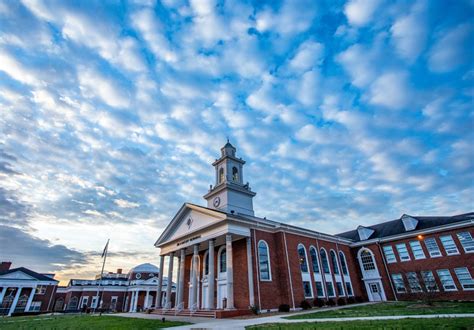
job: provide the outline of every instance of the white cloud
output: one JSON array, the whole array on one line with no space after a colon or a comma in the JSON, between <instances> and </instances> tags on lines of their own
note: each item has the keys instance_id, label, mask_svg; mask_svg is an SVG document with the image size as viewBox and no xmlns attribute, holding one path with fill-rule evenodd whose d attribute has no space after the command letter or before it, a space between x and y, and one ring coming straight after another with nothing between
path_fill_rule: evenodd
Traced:
<instances>
[{"instance_id":1,"label":"white cloud","mask_svg":"<svg viewBox=\"0 0 474 330\"><path fill-rule=\"evenodd\" d=\"M355 44L337 56L336 60L343 65L345 70L348 72L352 79L353 84L358 87L363 87L367 85L374 79L375 75L375 68L373 64L373 58L369 50L363 46L358 44Z\"/></svg>"},{"instance_id":2,"label":"white cloud","mask_svg":"<svg viewBox=\"0 0 474 330\"><path fill-rule=\"evenodd\" d=\"M104 102L112 107L121 108L127 107L130 103L129 98L126 91L121 88L116 82L91 69L83 69L78 70L78 76L82 93L87 97L95 96L100 98Z\"/></svg>"},{"instance_id":3,"label":"white cloud","mask_svg":"<svg viewBox=\"0 0 474 330\"><path fill-rule=\"evenodd\" d=\"M294 57L290 61L288 67L299 72L303 72L309 70L315 66L319 65L323 56L324 46L320 43L310 40L308 40L301 44L298 49Z\"/></svg>"},{"instance_id":4,"label":"white cloud","mask_svg":"<svg viewBox=\"0 0 474 330\"><path fill-rule=\"evenodd\" d=\"M397 19L391 28L392 37L394 41L395 47L400 56L406 59L410 62L414 61L424 49L426 44L427 36L428 30L427 32L426 20L424 16L425 4L423 1L418 1L412 8L409 14L401 17Z\"/></svg>"},{"instance_id":5,"label":"white cloud","mask_svg":"<svg viewBox=\"0 0 474 330\"><path fill-rule=\"evenodd\" d=\"M472 30L472 26L469 24L461 24L445 32L443 34L432 48L430 52L428 61L429 67L432 71L442 73L452 71L462 64L468 59L472 59L472 45L468 45L467 42Z\"/></svg>"},{"instance_id":6,"label":"white cloud","mask_svg":"<svg viewBox=\"0 0 474 330\"><path fill-rule=\"evenodd\" d=\"M115 198L114 203L121 208L136 208L140 206L140 205L141 204L137 203L122 199L116 199Z\"/></svg>"},{"instance_id":7,"label":"white cloud","mask_svg":"<svg viewBox=\"0 0 474 330\"><path fill-rule=\"evenodd\" d=\"M407 74L403 72L390 72L382 75L371 85L369 102L375 105L379 105L393 109L398 109L407 105L410 98L410 91L407 85Z\"/></svg>"},{"instance_id":8,"label":"white cloud","mask_svg":"<svg viewBox=\"0 0 474 330\"><path fill-rule=\"evenodd\" d=\"M152 10L148 9L144 9L144 10L134 13L131 18L133 26L139 31L146 42L157 58L165 61L166 62L176 62L178 59L177 54L173 51L170 43L163 34L164 30L163 26L156 16L154 14Z\"/></svg>"},{"instance_id":9,"label":"white cloud","mask_svg":"<svg viewBox=\"0 0 474 330\"><path fill-rule=\"evenodd\" d=\"M14 57L9 53L1 49L0 50L0 71L3 71L11 77L16 80L22 83L35 86L42 84L38 78L34 72L27 68Z\"/></svg>"},{"instance_id":10,"label":"white cloud","mask_svg":"<svg viewBox=\"0 0 474 330\"><path fill-rule=\"evenodd\" d=\"M380 4L380 0L351 0L345 5L344 12L348 19L349 23L355 26L363 26L369 23L371 20L375 11Z\"/></svg>"},{"instance_id":11,"label":"white cloud","mask_svg":"<svg viewBox=\"0 0 474 330\"><path fill-rule=\"evenodd\" d=\"M299 85L297 96L298 101L300 101L303 105L308 106L314 105L319 97L320 75L316 70L312 70L305 73L301 78Z\"/></svg>"}]
</instances>

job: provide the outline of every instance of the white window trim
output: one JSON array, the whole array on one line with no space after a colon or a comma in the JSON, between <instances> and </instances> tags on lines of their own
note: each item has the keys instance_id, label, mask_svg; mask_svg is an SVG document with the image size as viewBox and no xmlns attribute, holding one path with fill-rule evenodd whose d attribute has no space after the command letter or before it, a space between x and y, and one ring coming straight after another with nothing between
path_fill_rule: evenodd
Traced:
<instances>
[{"instance_id":1,"label":"white window trim","mask_svg":"<svg viewBox=\"0 0 474 330\"><path fill-rule=\"evenodd\" d=\"M315 285L316 294L318 298L325 298L326 296L325 284L322 278L320 280L316 280L314 281ZM321 283L321 287L323 292L323 295L322 296L318 295L316 283L317 282Z\"/></svg>"},{"instance_id":2,"label":"white window trim","mask_svg":"<svg viewBox=\"0 0 474 330\"><path fill-rule=\"evenodd\" d=\"M425 246L430 256L430 258L436 258L443 257L441 250L438 243L434 237L429 237L430 238L426 238L424 241ZM426 240L433 240L435 243L437 248L437 252L439 252L439 255L434 255L433 257L432 252L428 247L427 243L426 245Z\"/></svg>"},{"instance_id":3,"label":"white window trim","mask_svg":"<svg viewBox=\"0 0 474 330\"><path fill-rule=\"evenodd\" d=\"M336 289L337 292L337 287L337 283L340 283L341 285L342 290L342 294L340 296L336 291L336 294L340 297L345 297L347 296L346 292L345 283L341 278L341 281L336 281L336 286L335 284Z\"/></svg>"},{"instance_id":4,"label":"white window trim","mask_svg":"<svg viewBox=\"0 0 474 330\"><path fill-rule=\"evenodd\" d=\"M385 260L386 260L388 264L393 263L397 263L397 258L392 245L386 245L382 247L382 248L384 254ZM395 260L389 260L387 257L385 250L386 247L390 248L392 252L394 259Z\"/></svg>"},{"instance_id":5,"label":"white window trim","mask_svg":"<svg viewBox=\"0 0 474 330\"><path fill-rule=\"evenodd\" d=\"M452 275L449 269L438 269L436 271L440 280L441 284L443 288L443 291L447 292L451 292L458 291L456 284ZM452 281L455 288L456 289L446 289L443 282L442 283L441 277L439 273L439 271L444 271L444 270L448 272L450 276Z\"/></svg>"},{"instance_id":6,"label":"white window trim","mask_svg":"<svg viewBox=\"0 0 474 330\"><path fill-rule=\"evenodd\" d=\"M443 235L439 237L440 241L447 256L459 255L460 253L458 248L452 236L453 235ZM456 252L448 252L448 251L445 246L444 243L441 238L443 237L450 237L452 242L453 242L455 249L456 247Z\"/></svg>"},{"instance_id":7,"label":"white window trim","mask_svg":"<svg viewBox=\"0 0 474 330\"><path fill-rule=\"evenodd\" d=\"M264 240L259 240L258 244L257 245L257 252L258 264L259 280L262 282L271 282L272 280L271 261L268 243ZM269 279L263 279L261 278L260 263L260 248L259 246L261 242L265 244L267 252L268 263Z\"/></svg>"},{"instance_id":8,"label":"white window trim","mask_svg":"<svg viewBox=\"0 0 474 330\"><path fill-rule=\"evenodd\" d=\"M469 235L471 238L472 241L472 233L471 235L470 231L464 231L456 233L456 236L461 245L462 246L465 253L474 253L474 249L470 251L467 251L466 248L460 239L458 235L461 233L465 233L469 234Z\"/></svg>"},{"instance_id":9,"label":"white window trim","mask_svg":"<svg viewBox=\"0 0 474 330\"><path fill-rule=\"evenodd\" d=\"M437 292L441 291L439 289L438 283L437 283L432 270L422 270L421 272L420 270L420 275L421 279L423 282L423 284L427 290L426 280L423 276L423 272L431 272L434 281L436 286L436 290L431 291L433 292Z\"/></svg>"},{"instance_id":10,"label":"white window trim","mask_svg":"<svg viewBox=\"0 0 474 330\"><path fill-rule=\"evenodd\" d=\"M337 253L332 249L331 249L329 253L330 262L330 266L332 269L332 273L337 276L338 275L340 276L342 273L342 271L339 266L339 262ZM334 266L333 257L333 253L336 259L335 260L335 261L337 269L338 272L336 274L335 270L336 270Z\"/></svg>"},{"instance_id":11,"label":"white window trim","mask_svg":"<svg viewBox=\"0 0 474 330\"><path fill-rule=\"evenodd\" d=\"M332 269L330 259L329 259L330 257L326 249L325 248L321 248L319 252L320 255L319 256L321 259L321 266L322 266L321 270L324 275L331 275L332 273ZM321 256L321 251L324 250L326 256L326 260L328 265L329 272L327 274L324 270L323 264L323 260Z\"/></svg>"},{"instance_id":12,"label":"white window trim","mask_svg":"<svg viewBox=\"0 0 474 330\"><path fill-rule=\"evenodd\" d=\"M339 251L339 253L338 254L341 271L342 276L345 277L347 277L346 276L350 278L349 266L347 262L347 260L343 251ZM342 262L343 260L346 266L346 270L347 272L345 275L344 273L342 265ZM341 256L342 254L342 258Z\"/></svg>"},{"instance_id":13,"label":"white window trim","mask_svg":"<svg viewBox=\"0 0 474 330\"><path fill-rule=\"evenodd\" d=\"M335 286L332 280L332 278L330 279L325 279L326 289L328 296L328 298L335 298L337 295ZM332 285L333 291L333 295L329 295L329 290L327 290L327 283L330 283Z\"/></svg>"},{"instance_id":14,"label":"white window trim","mask_svg":"<svg viewBox=\"0 0 474 330\"><path fill-rule=\"evenodd\" d=\"M413 240L409 242L409 245L415 260L421 260L426 259L426 256L420 241L416 240ZM412 245L412 241L414 243L418 243L421 250L422 256L417 257L417 255L416 255Z\"/></svg>"},{"instance_id":15,"label":"white window trim","mask_svg":"<svg viewBox=\"0 0 474 330\"><path fill-rule=\"evenodd\" d=\"M353 293L349 294L348 292L347 295L349 297L354 297L354 289L352 285L351 281L345 281L344 283L344 287L347 293L347 291L347 285L345 284L349 284L351 288L351 292Z\"/></svg>"},{"instance_id":16,"label":"white window trim","mask_svg":"<svg viewBox=\"0 0 474 330\"><path fill-rule=\"evenodd\" d=\"M406 262L411 261L411 257L407 247L406 243L399 243L395 245L399 258L401 262ZM409 259L402 259L398 246L400 245L403 245L405 248L408 258Z\"/></svg>"},{"instance_id":17,"label":"white window trim","mask_svg":"<svg viewBox=\"0 0 474 330\"><path fill-rule=\"evenodd\" d=\"M310 252L310 257L312 248L316 253L316 261L319 271L318 273L314 272L313 268L311 266L311 269L314 275L321 275L322 273L322 269L321 264L319 260L319 253L317 249L317 248L312 245L311 244L309 248ZM313 260L311 261L312 265L314 264Z\"/></svg>"},{"instance_id":18,"label":"white window trim","mask_svg":"<svg viewBox=\"0 0 474 330\"><path fill-rule=\"evenodd\" d=\"M305 259L307 268L307 270L305 273L302 269L301 271L301 264L299 265L300 271L303 274L310 274L310 269L308 260L307 256L307 252L305 246L301 243L299 243L297 247L298 261L300 257L299 252L300 246L303 247L305 255Z\"/></svg>"},{"instance_id":19,"label":"white window trim","mask_svg":"<svg viewBox=\"0 0 474 330\"><path fill-rule=\"evenodd\" d=\"M395 274L391 274L391 279L394 285L394 287L396 294L404 294L408 293L407 286L406 288L405 282L401 273L393 273ZM399 275L399 276L401 279L402 285L403 283L404 292L399 292L396 283L398 282L394 280L394 275Z\"/></svg>"},{"instance_id":20,"label":"white window trim","mask_svg":"<svg viewBox=\"0 0 474 330\"><path fill-rule=\"evenodd\" d=\"M473 279L468 267L458 267L454 269L454 273L455 273L458 280L461 285L463 291L474 291L474 288L465 288L463 283L461 281L456 271L456 269L466 269L468 273L471 277L471 281Z\"/></svg>"},{"instance_id":21,"label":"white window trim","mask_svg":"<svg viewBox=\"0 0 474 330\"><path fill-rule=\"evenodd\" d=\"M217 274L223 274L227 272L221 272L220 261L221 255L223 250L226 250L226 246L224 245L222 245L218 250L217 257L218 255L217 262ZM226 267L227 269L227 265L226 263ZM227 254L227 251L226 252Z\"/></svg>"},{"instance_id":22,"label":"white window trim","mask_svg":"<svg viewBox=\"0 0 474 330\"><path fill-rule=\"evenodd\" d=\"M306 297L305 292L303 292L304 294L304 298L307 299L314 299L314 294L313 287L311 281L312 280L308 280L304 279L302 280L303 286L303 291L305 291L304 288L304 282L310 283L309 284L310 289L311 293L311 296L307 296Z\"/></svg>"}]
</instances>

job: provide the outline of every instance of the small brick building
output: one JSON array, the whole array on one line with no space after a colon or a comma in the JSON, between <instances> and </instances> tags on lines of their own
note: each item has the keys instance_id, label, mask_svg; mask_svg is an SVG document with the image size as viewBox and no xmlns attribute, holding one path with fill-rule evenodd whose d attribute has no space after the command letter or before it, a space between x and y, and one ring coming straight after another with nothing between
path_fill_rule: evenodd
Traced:
<instances>
[{"instance_id":1,"label":"small brick building","mask_svg":"<svg viewBox=\"0 0 474 330\"><path fill-rule=\"evenodd\" d=\"M473 300L474 282L472 278L474 261L473 221L474 213L453 216L435 217L424 217L404 215L399 219L370 226L360 226L355 230L335 235L330 235L254 216L252 197L256 194L243 179L243 166L246 162L236 156L236 149L228 142L221 150L221 157L214 162L216 183L204 197L207 201L207 207L186 203L180 209L154 245L160 249L160 270L168 262L168 278L172 277L177 267L177 293L174 299L166 299L156 308L175 309L175 313L196 313L202 310L216 311L218 318L247 312L250 305L257 305L262 310L274 310L284 303L294 309L298 308L303 300L313 302L316 298L336 301L340 298L360 297L365 300L374 301L418 299L425 297L447 300Z\"/></svg>"}]
</instances>

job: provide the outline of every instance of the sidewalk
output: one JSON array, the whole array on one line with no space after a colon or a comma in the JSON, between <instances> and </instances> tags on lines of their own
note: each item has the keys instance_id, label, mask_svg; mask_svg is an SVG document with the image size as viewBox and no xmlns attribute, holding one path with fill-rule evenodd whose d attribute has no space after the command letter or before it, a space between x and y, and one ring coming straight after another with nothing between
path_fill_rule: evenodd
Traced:
<instances>
[{"instance_id":1,"label":"sidewalk","mask_svg":"<svg viewBox=\"0 0 474 330\"><path fill-rule=\"evenodd\" d=\"M246 326L268 323L304 323L327 322L342 322L347 321L370 320L395 320L407 318L443 318L466 317L470 317L474 318L474 313L469 314L445 314L423 315L412 315L390 316L359 317L337 318L312 319L292 320L285 319L281 318L288 315L238 320L232 319L220 319L213 322L205 323L201 323L179 327L167 328L170 329L180 330L189 329L224 329L226 330L231 329L240 330L245 329Z\"/></svg>"}]
</instances>

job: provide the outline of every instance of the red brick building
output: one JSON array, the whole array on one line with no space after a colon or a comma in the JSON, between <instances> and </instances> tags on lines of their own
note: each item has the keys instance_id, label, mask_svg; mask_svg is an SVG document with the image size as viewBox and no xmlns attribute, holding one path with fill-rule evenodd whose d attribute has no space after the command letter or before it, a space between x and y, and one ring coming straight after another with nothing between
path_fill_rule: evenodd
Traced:
<instances>
[{"instance_id":1,"label":"red brick building","mask_svg":"<svg viewBox=\"0 0 474 330\"><path fill-rule=\"evenodd\" d=\"M50 310L53 302L53 297L57 289L58 281L54 279L54 274L41 274L23 267L15 268L11 268L11 262L0 262L0 315L5 315L9 316L16 314L40 312L44 312Z\"/></svg>"},{"instance_id":2,"label":"red brick building","mask_svg":"<svg viewBox=\"0 0 474 330\"><path fill-rule=\"evenodd\" d=\"M173 309L173 313L198 313L202 310L209 310L208 315L222 317L247 312L250 305L257 305L263 310L275 310L282 304L287 304L295 310L304 299L311 302L316 298L335 301L356 296L371 301L418 299L425 294L437 299L473 300L473 280L474 250L473 231L474 213L442 217L419 217L404 215L399 219L366 227L360 226L355 230L335 235L330 235L254 216L252 197L256 195L242 178L244 161L236 156L236 149L228 142L221 150L221 157L214 162L216 182L204 197L207 201L207 207L187 203L182 206L155 244L160 250L160 270L167 258L169 279L177 267L177 294L175 299L166 299L156 308Z\"/></svg>"}]
</instances>

